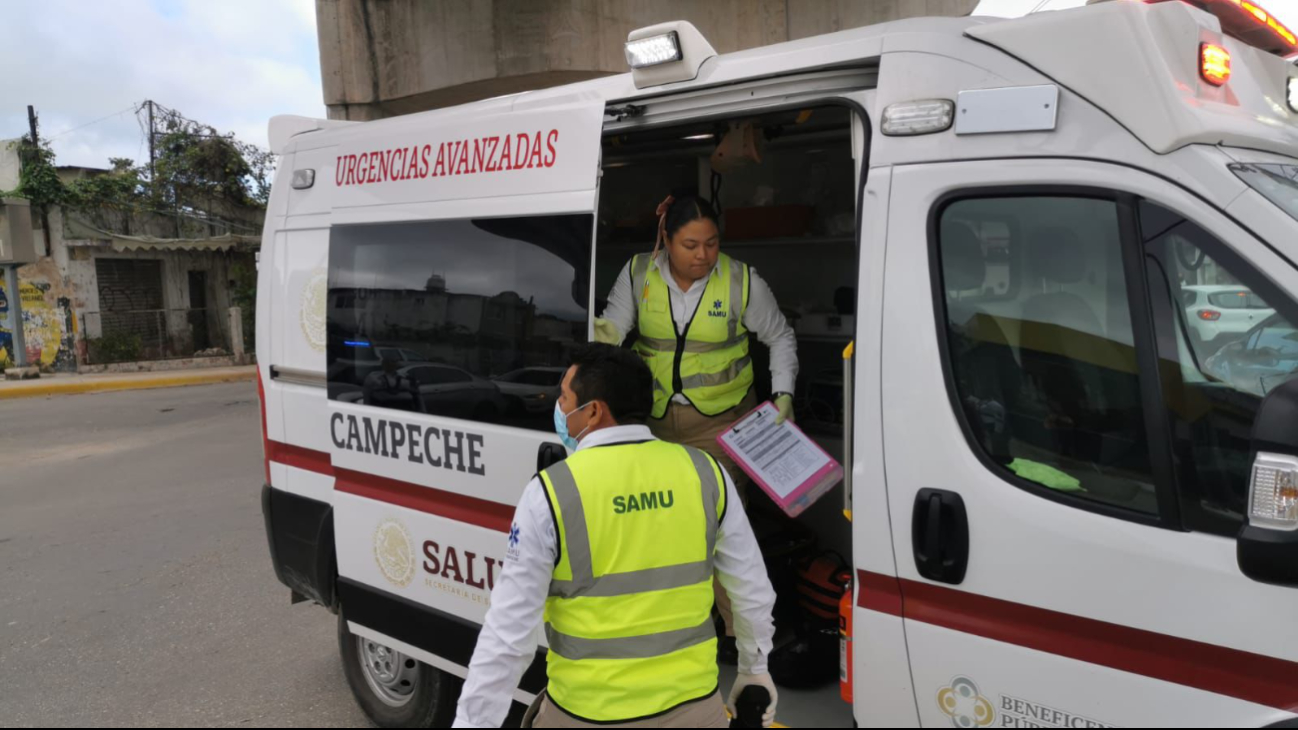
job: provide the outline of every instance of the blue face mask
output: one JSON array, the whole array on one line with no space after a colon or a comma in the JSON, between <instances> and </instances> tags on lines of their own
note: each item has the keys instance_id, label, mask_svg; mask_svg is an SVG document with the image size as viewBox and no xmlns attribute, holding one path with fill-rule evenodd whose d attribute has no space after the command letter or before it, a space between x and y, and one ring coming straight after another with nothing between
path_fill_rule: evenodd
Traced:
<instances>
[{"instance_id":1,"label":"blue face mask","mask_svg":"<svg viewBox=\"0 0 1298 730\"><path fill-rule=\"evenodd\" d=\"M589 426L575 437L571 436L568 429L567 420L570 415L577 412L590 405L590 402L576 408L571 413L565 414L562 410L560 404L556 402L554 413L554 421L555 429L567 449L571 452L576 451L578 447L578 442Z\"/></svg>"}]
</instances>

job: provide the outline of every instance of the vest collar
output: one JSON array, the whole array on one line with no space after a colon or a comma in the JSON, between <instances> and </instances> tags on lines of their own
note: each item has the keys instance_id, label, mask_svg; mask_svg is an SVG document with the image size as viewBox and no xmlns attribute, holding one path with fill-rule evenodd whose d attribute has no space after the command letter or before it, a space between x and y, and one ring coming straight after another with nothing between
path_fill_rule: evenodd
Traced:
<instances>
[{"instance_id":1,"label":"vest collar","mask_svg":"<svg viewBox=\"0 0 1298 730\"><path fill-rule=\"evenodd\" d=\"M578 446L577 451L595 447L632 442L641 442L655 439L647 425L626 425L606 428L590 434L582 439Z\"/></svg>"},{"instance_id":2,"label":"vest collar","mask_svg":"<svg viewBox=\"0 0 1298 730\"><path fill-rule=\"evenodd\" d=\"M678 283L670 273L669 254L665 249L659 253L657 260L652 263L658 270L660 276L669 288L681 294L687 293L680 288ZM717 261L706 279L697 280L691 286L691 291L700 286L705 288L707 284L712 278L720 275L721 259L719 255Z\"/></svg>"}]
</instances>

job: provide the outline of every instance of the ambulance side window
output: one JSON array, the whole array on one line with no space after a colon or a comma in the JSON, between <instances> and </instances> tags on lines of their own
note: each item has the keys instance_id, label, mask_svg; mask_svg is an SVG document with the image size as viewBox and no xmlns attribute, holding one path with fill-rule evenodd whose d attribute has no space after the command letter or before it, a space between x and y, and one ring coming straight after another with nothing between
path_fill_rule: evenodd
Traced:
<instances>
[{"instance_id":1,"label":"ambulance side window","mask_svg":"<svg viewBox=\"0 0 1298 730\"><path fill-rule=\"evenodd\" d=\"M1112 199L1041 195L957 199L939 208L936 221L939 300L944 321L946 358L955 405L971 440L989 466L1019 487L1067 501L1105 505L1105 509L1147 516L1159 514L1141 399L1138 364L1123 259L1117 203Z\"/></svg>"},{"instance_id":2,"label":"ambulance side window","mask_svg":"<svg viewBox=\"0 0 1298 730\"><path fill-rule=\"evenodd\" d=\"M331 231L326 357L330 399L346 402L551 431L553 398L537 398L540 388L512 383L501 376L528 368L566 368L571 347L586 340L593 216L586 214L339 226Z\"/></svg>"},{"instance_id":3,"label":"ambulance side window","mask_svg":"<svg viewBox=\"0 0 1298 730\"><path fill-rule=\"evenodd\" d=\"M1149 202L1141 202L1139 214L1160 359L1160 372L1171 429L1175 472L1182 499L1183 522L1186 528L1234 537L1243 521L1252 461L1251 431L1261 400L1276 387L1298 375L1298 334L1294 301L1209 232L1173 212Z\"/></svg>"}]
</instances>

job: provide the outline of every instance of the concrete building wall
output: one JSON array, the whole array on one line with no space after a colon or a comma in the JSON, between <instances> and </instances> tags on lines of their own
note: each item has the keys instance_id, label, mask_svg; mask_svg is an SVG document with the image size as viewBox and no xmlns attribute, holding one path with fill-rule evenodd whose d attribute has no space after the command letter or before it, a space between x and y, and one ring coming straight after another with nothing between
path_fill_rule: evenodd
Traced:
<instances>
[{"instance_id":1,"label":"concrete building wall","mask_svg":"<svg viewBox=\"0 0 1298 730\"><path fill-rule=\"evenodd\" d=\"M83 211L69 213L56 205L49 210L49 247L38 219L33 220L37 260L18 268L19 292L6 292L0 276L0 290L6 303L21 300L26 355L30 363L61 371L73 371L86 364L87 341L104 335L96 260L109 258L155 260L160 262L163 312L157 315L170 342L181 351L194 340L195 324L205 320L209 346L232 350L230 314L235 265L251 269L254 255L251 250L215 250L179 245L158 247L140 246L149 250L118 250L98 227L120 229L124 221L116 219L102 220ZM6 141L0 140L0 190L18 186L19 157ZM168 217L137 215L131 223L133 233L165 236L174 230L174 220ZM190 271L206 273L206 315L191 314ZM12 359L12 342L0 316L0 364ZM59 168L64 182L103 172L81 168ZM231 210L230 217L240 219L260 218L260 211Z\"/></svg>"},{"instance_id":2,"label":"concrete building wall","mask_svg":"<svg viewBox=\"0 0 1298 730\"><path fill-rule=\"evenodd\" d=\"M21 168L19 155L17 153L16 147L21 139L0 139L0 191L8 191L16 189L19 185Z\"/></svg>"},{"instance_id":3,"label":"concrete building wall","mask_svg":"<svg viewBox=\"0 0 1298 730\"><path fill-rule=\"evenodd\" d=\"M63 371L75 370L87 360L86 340L103 336L98 277L95 263L99 258L156 260L161 263L163 306L167 311L158 315L170 340L181 345L192 341L194 320L186 311L191 303L189 272L207 272L207 324L210 345L227 349L232 348L229 317L231 266L237 259L249 260L253 254L216 251L115 251L104 241L64 238L63 211L55 207L51 212L52 253L18 269L23 308L24 334L28 358L32 363Z\"/></svg>"},{"instance_id":4,"label":"concrete building wall","mask_svg":"<svg viewBox=\"0 0 1298 730\"><path fill-rule=\"evenodd\" d=\"M204 272L206 276L207 321L212 345L229 348L229 322L226 313L231 305L228 283L230 276L230 255L222 252L206 251L147 251L143 252L117 251L92 245L87 241L75 241L71 249L72 253L66 271L78 294L76 307L86 338L102 337L98 277L96 261L104 259L126 259L159 261L161 266L163 307L166 311L158 315L168 335L179 342L192 337L192 321L186 312L191 302L189 272Z\"/></svg>"},{"instance_id":5,"label":"concrete building wall","mask_svg":"<svg viewBox=\"0 0 1298 730\"><path fill-rule=\"evenodd\" d=\"M695 24L720 54L908 17L966 15L974 9L976 0L558 0L316 0L324 98L331 118L366 120L420 111L627 71L622 48L629 30L671 20L687 20Z\"/></svg>"}]
</instances>

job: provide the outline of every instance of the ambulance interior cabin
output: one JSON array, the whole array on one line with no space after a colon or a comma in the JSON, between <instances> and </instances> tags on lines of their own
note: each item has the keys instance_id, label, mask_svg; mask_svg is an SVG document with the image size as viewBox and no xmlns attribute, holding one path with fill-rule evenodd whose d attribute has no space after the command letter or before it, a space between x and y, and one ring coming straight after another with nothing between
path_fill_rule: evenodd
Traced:
<instances>
[{"instance_id":1,"label":"ambulance interior cabin","mask_svg":"<svg viewBox=\"0 0 1298 730\"><path fill-rule=\"evenodd\" d=\"M749 265L768 283L784 315L796 333L799 368L795 392L795 423L844 466L844 351L853 338L857 279L856 212L857 182L851 142L851 110L842 106L817 106L730 119L607 134L603 142L603 166L596 236L595 313L602 313L616 278L633 255L652 251L659 221L654 209L668 195L696 194L713 201L721 216L721 252ZM795 519L787 517L754 483L748 490L748 510L779 594L777 647L795 640L807 609L796 600L815 588L786 583L792 571L779 569L780 561L820 554L829 562L850 568L850 524L844 514L843 486L837 486ZM821 716L828 725L851 723L850 707L838 697L837 605L832 606L834 632L823 639L824 654L790 661L816 663L804 673L828 679L815 685ZM771 398L769 350L752 333L750 343L758 403Z\"/></svg>"}]
</instances>

